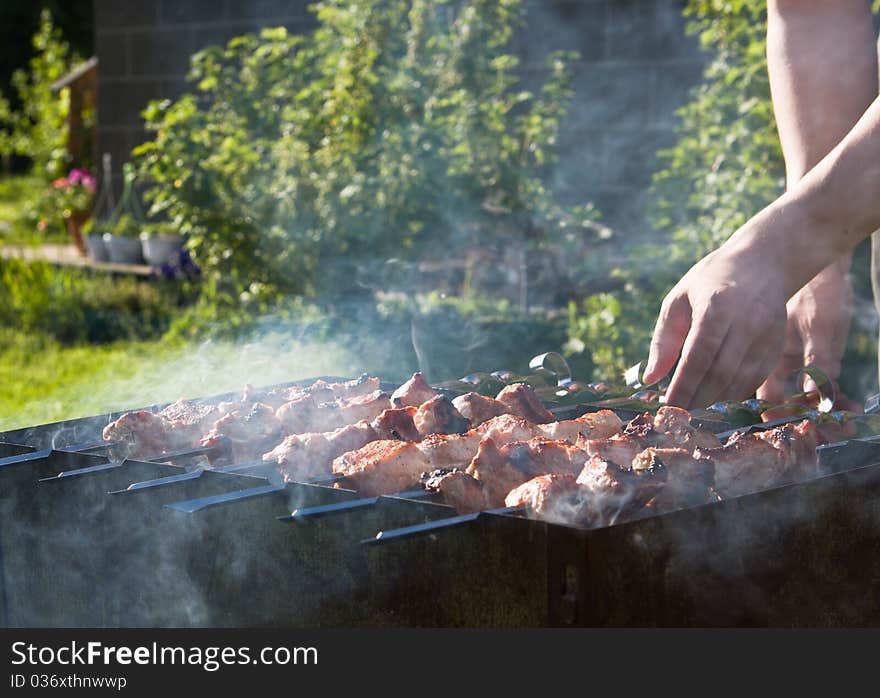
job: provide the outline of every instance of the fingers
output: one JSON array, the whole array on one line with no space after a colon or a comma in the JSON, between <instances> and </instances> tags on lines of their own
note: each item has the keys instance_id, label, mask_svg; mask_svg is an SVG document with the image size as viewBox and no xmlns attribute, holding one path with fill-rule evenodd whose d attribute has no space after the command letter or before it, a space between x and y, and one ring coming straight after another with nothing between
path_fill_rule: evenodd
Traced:
<instances>
[{"instance_id":1,"label":"fingers","mask_svg":"<svg viewBox=\"0 0 880 698\"><path fill-rule=\"evenodd\" d=\"M691 407L703 381L708 375L710 383L717 388L722 376L737 368L739 360L732 364L721 365L717 357L730 328L730 317L726 312L703 313L695 319L684 343L680 360L666 394L667 403L687 408Z\"/></svg>"},{"instance_id":2,"label":"fingers","mask_svg":"<svg viewBox=\"0 0 880 698\"><path fill-rule=\"evenodd\" d=\"M686 297L682 296L673 297L671 292L663 301L651 342L648 362L642 380L644 384L649 385L658 381L670 371L677 360L691 324L691 307Z\"/></svg>"}]
</instances>

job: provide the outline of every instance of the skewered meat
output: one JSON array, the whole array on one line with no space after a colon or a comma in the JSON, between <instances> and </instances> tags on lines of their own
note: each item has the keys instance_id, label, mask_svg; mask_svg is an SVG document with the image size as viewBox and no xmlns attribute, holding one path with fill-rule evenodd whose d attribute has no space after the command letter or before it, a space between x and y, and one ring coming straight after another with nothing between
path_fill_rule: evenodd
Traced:
<instances>
[{"instance_id":1,"label":"skewered meat","mask_svg":"<svg viewBox=\"0 0 880 698\"><path fill-rule=\"evenodd\" d=\"M371 423L364 420L331 432L294 435L286 437L282 443L271 451L263 455L263 460L277 462L286 481L307 480L329 472L333 460L349 451L355 451L372 442L380 440L419 441L423 435L415 425L429 426L444 434L449 429L460 429L463 420L451 406L450 400L443 396L437 396L418 408L413 407L393 408L386 409Z\"/></svg>"},{"instance_id":2,"label":"skewered meat","mask_svg":"<svg viewBox=\"0 0 880 698\"><path fill-rule=\"evenodd\" d=\"M382 391L375 391L370 393L347 398L341 398L331 402L319 403L313 395L300 396L278 408L277 415L285 433L310 433L331 431L338 428L364 419L373 420L392 405L387 394Z\"/></svg>"},{"instance_id":3,"label":"skewered meat","mask_svg":"<svg viewBox=\"0 0 880 698\"><path fill-rule=\"evenodd\" d=\"M497 416L462 434L440 435L432 433L416 444L409 452L414 454L412 466L407 472L410 479L403 484L409 486L419 481L420 474L424 471L455 467L466 468L477 453L482 441L488 438L500 443L527 441L535 436L546 437L548 432L559 430L589 436L594 427L598 433L606 433L613 420L599 413L570 421L576 424L570 427L555 427L551 424L538 425L529 423L524 418L509 414ZM363 490L366 496L391 493L398 490L386 488L396 485L403 478L403 471L396 462L400 450L392 447L395 441L376 441L364 454L359 451L344 454L334 461L332 471L350 479L356 489ZM390 467L392 475L384 482L380 471ZM386 446L388 450L387 459L394 461L394 465L387 465L381 451Z\"/></svg>"},{"instance_id":4,"label":"skewered meat","mask_svg":"<svg viewBox=\"0 0 880 698\"><path fill-rule=\"evenodd\" d=\"M329 466L333 459L349 451L356 450L376 439L376 433L370 423L364 420L328 433L316 433L293 435L288 436L275 448L262 456L263 460L276 462L286 481L299 481L308 480L327 473Z\"/></svg>"},{"instance_id":5,"label":"skewered meat","mask_svg":"<svg viewBox=\"0 0 880 698\"><path fill-rule=\"evenodd\" d=\"M518 383L507 386L498 393L497 400L508 407L510 413L524 418L531 422L538 424L551 422L555 420L554 415L544 407L534 390L527 384Z\"/></svg>"},{"instance_id":6,"label":"skewered meat","mask_svg":"<svg viewBox=\"0 0 880 698\"><path fill-rule=\"evenodd\" d=\"M623 468L598 456L591 456L578 476L568 473L550 473L538 476L520 485L508 493L504 501L507 507L528 507L532 514L543 520L591 527L611 524L628 518L641 509L663 488L666 478L665 468L656 463L639 470Z\"/></svg>"},{"instance_id":7,"label":"skewered meat","mask_svg":"<svg viewBox=\"0 0 880 698\"><path fill-rule=\"evenodd\" d=\"M377 439L383 439L409 441L415 441L420 439L421 435L415 425L415 416L418 411L416 407L409 406L384 410L372 423Z\"/></svg>"},{"instance_id":8,"label":"skewered meat","mask_svg":"<svg viewBox=\"0 0 880 698\"><path fill-rule=\"evenodd\" d=\"M651 502L657 512L704 504L714 499L715 473L714 463L708 458L694 456L687 448L659 448L651 447L638 454L632 461L632 470L639 471L649 468L661 466L665 468L666 476L666 483Z\"/></svg>"},{"instance_id":9,"label":"skewered meat","mask_svg":"<svg viewBox=\"0 0 880 698\"><path fill-rule=\"evenodd\" d=\"M252 401L259 401L272 407L276 410L284 404L301 397L308 396L312 397L317 404L333 401L337 399L348 399L362 395L368 394L380 389L380 380L376 377L371 377L365 374L356 379L347 381L329 383L323 380L318 380L307 386L295 386L273 389L262 395L253 390Z\"/></svg>"},{"instance_id":10,"label":"skewered meat","mask_svg":"<svg viewBox=\"0 0 880 698\"><path fill-rule=\"evenodd\" d=\"M472 425L477 425L492 418L509 412L508 406L501 402L493 398L484 396L474 392L470 392L452 399L453 404L459 412L461 414L470 421Z\"/></svg>"},{"instance_id":11,"label":"skewered meat","mask_svg":"<svg viewBox=\"0 0 880 698\"><path fill-rule=\"evenodd\" d=\"M205 432L221 415L217 406L186 399L181 399L163 409L160 413L167 421L174 443L168 446L173 449L184 448L198 444L200 439Z\"/></svg>"},{"instance_id":12,"label":"skewered meat","mask_svg":"<svg viewBox=\"0 0 880 698\"><path fill-rule=\"evenodd\" d=\"M513 489L505 498L505 506L518 508L527 507L536 517L553 523L568 524L583 524L591 518L588 511L589 502L584 488L577 484L575 475L569 474L546 474L534 478Z\"/></svg>"},{"instance_id":13,"label":"skewered meat","mask_svg":"<svg viewBox=\"0 0 880 698\"><path fill-rule=\"evenodd\" d=\"M447 396L437 395L419 406L413 418L415 427L420 435L425 436L432 433L443 434L458 434L465 433L471 426L471 422L461 415Z\"/></svg>"},{"instance_id":14,"label":"skewered meat","mask_svg":"<svg viewBox=\"0 0 880 698\"><path fill-rule=\"evenodd\" d=\"M417 407L430 400L438 394L425 380L421 372L416 372L410 379L394 391L391 396L391 402L394 407L404 407L408 406Z\"/></svg>"},{"instance_id":15,"label":"skewered meat","mask_svg":"<svg viewBox=\"0 0 880 698\"><path fill-rule=\"evenodd\" d=\"M588 438L593 439L599 439L611 436L619 432L623 423L615 413L609 410L601 410L599 411L585 414L575 419L536 425L537 434L550 439L565 440L573 443L580 439Z\"/></svg>"},{"instance_id":16,"label":"skewered meat","mask_svg":"<svg viewBox=\"0 0 880 698\"><path fill-rule=\"evenodd\" d=\"M378 440L367 444L358 450L346 453L336 458L333 463L333 472L345 476L354 483L355 489L367 496L400 491L418 481L422 472L432 469L428 456L420 450L421 444L413 442L404 442L393 440Z\"/></svg>"},{"instance_id":17,"label":"skewered meat","mask_svg":"<svg viewBox=\"0 0 880 698\"><path fill-rule=\"evenodd\" d=\"M236 463L258 457L265 450L267 441L279 438L282 433L282 425L271 408L261 403L256 403L248 409L235 410L216 421L209 432L201 439L201 445L207 447L215 446L223 439L228 439L231 445L232 457Z\"/></svg>"},{"instance_id":18,"label":"skewered meat","mask_svg":"<svg viewBox=\"0 0 880 698\"><path fill-rule=\"evenodd\" d=\"M561 441L552 441L539 437L524 441L506 443L499 447L492 438L485 438L481 443L478 451L468 467L466 472L483 483L488 503L493 507L502 506L506 495L513 489L536 476L553 473L568 473L575 476L581 471L589 456L587 452Z\"/></svg>"},{"instance_id":19,"label":"skewered meat","mask_svg":"<svg viewBox=\"0 0 880 698\"><path fill-rule=\"evenodd\" d=\"M486 495L484 483L459 468L441 468L422 475L422 485L427 490L439 493L445 502L455 508L457 512L461 514L477 512L491 507Z\"/></svg>"},{"instance_id":20,"label":"skewered meat","mask_svg":"<svg viewBox=\"0 0 880 698\"><path fill-rule=\"evenodd\" d=\"M650 413L642 414L630 421L622 431L607 438L584 440L580 445L589 452L628 467L637 455L647 448L684 448L691 452L696 448L711 448L720 447L720 443L715 435L707 430L691 426L689 413L682 409L670 406L662 406L653 417Z\"/></svg>"},{"instance_id":21,"label":"skewered meat","mask_svg":"<svg viewBox=\"0 0 880 698\"><path fill-rule=\"evenodd\" d=\"M150 456L163 453L167 445L169 422L161 415L142 410L126 413L104 428L102 434L103 439L113 443L112 452L113 457L118 459Z\"/></svg>"},{"instance_id":22,"label":"skewered meat","mask_svg":"<svg viewBox=\"0 0 880 698\"><path fill-rule=\"evenodd\" d=\"M817 427L808 420L795 424L788 424L768 430L748 434L734 433L723 447L699 449L694 454L711 459L715 466L716 489L722 497L733 497L815 475L816 463L816 447L824 441Z\"/></svg>"}]
</instances>

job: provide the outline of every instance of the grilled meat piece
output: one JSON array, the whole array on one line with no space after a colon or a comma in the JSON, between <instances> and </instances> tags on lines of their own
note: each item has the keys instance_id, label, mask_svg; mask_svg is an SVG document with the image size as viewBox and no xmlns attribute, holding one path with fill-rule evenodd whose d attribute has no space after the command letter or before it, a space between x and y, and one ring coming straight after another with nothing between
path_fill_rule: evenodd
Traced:
<instances>
[{"instance_id":1,"label":"grilled meat piece","mask_svg":"<svg viewBox=\"0 0 880 698\"><path fill-rule=\"evenodd\" d=\"M714 500L715 469L713 462L707 457L695 457L687 448L660 448L650 447L637 455L632 461L632 469L637 472L660 466L665 468L666 476L666 483L652 501L655 511L659 512L703 504Z\"/></svg>"},{"instance_id":2,"label":"grilled meat piece","mask_svg":"<svg viewBox=\"0 0 880 698\"><path fill-rule=\"evenodd\" d=\"M568 473L574 476L580 472L589 456L586 452L564 442L548 440L538 437L529 440L507 443L499 447L494 439L486 438L481 442L477 453L468 467L466 472L483 483L487 500L491 507L502 506L506 495L517 486L539 475L554 473Z\"/></svg>"},{"instance_id":3,"label":"grilled meat piece","mask_svg":"<svg viewBox=\"0 0 880 698\"><path fill-rule=\"evenodd\" d=\"M492 418L510 412L507 405L493 398L484 396L474 392L470 392L459 396L453 399L452 403L462 416L470 421L472 426L476 426Z\"/></svg>"},{"instance_id":4,"label":"grilled meat piece","mask_svg":"<svg viewBox=\"0 0 880 698\"><path fill-rule=\"evenodd\" d=\"M507 507L528 507L531 513L538 518L556 523L591 527L609 525L630 518L638 512L663 489L666 478L665 468L655 462L637 471L621 467L598 456L591 456L577 476L567 472L540 475L520 485L508 493L504 501Z\"/></svg>"},{"instance_id":5,"label":"grilled meat piece","mask_svg":"<svg viewBox=\"0 0 880 698\"><path fill-rule=\"evenodd\" d=\"M788 424L768 430L748 434L734 433L723 447L717 448L698 449L695 454L712 460L715 466L716 489L721 496L727 498L758 491L773 486L811 477L816 475L817 461L816 448L824 442L820 430L809 419L795 424Z\"/></svg>"},{"instance_id":6,"label":"grilled meat piece","mask_svg":"<svg viewBox=\"0 0 880 698\"><path fill-rule=\"evenodd\" d=\"M690 415L686 410L671 406L664 406L659 408L653 419L653 431L668 435L674 441L675 446L691 450L698 447L703 448L712 448L720 446L720 442L715 434L707 430L692 425Z\"/></svg>"},{"instance_id":7,"label":"grilled meat piece","mask_svg":"<svg viewBox=\"0 0 880 698\"><path fill-rule=\"evenodd\" d=\"M532 387L526 384L519 383L510 385L501 390L497 396L497 400L508 407L510 413L524 418L531 422L539 424L555 421L554 415L545 408Z\"/></svg>"},{"instance_id":8,"label":"grilled meat piece","mask_svg":"<svg viewBox=\"0 0 880 698\"><path fill-rule=\"evenodd\" d=\"M720 447L720 443L715 435L707 430L691 426L689 413L679 408L668 406L659 407L656 415L645 413L634 418L618 433L605 438L595 439L584 438L578 444L592 455L598 455L613 462L629 467L635 457L647 448L684 448L691 452L697 447L706 448Z\"/></svg>"},{"instance_id":9,"label":"grilled meat piece","mask_svg":"<svg viewBox=\"0 0 880 698\"><path fill-rule=\"evenodd\" d=\"M589 491L591 500L590 513L593 518L592 525L608 525L630 518L659 493L666 483L667 475L665 467L660 462L652 462L637 470L621 466L606 460L600 456L594 455L589 458L577 478L577 483L583 486Z\"/></svg>"},{"instance_id":10,"label":"grilled meat piece","mask_svg":"<svg viewBox=\"0 0 880 698\"><path fill-rule=\"evenodd\" d=\"M378 439L410 441L416 441L420 439L421 435L416 427L414 419L417 412L417 407L408 406L404 407L386 409L377 417L373 420L372 425Z\"/></svg>"},{"instance_id":11,"label":"grilled meat piece","mask_svg":"<svg viewBox=\"0 0 880 698\"><path fill-rule=\"evenodd\" d=\"M267 442L281 438L282 426L271 407L260 403L256 403L248 409L233 411L217 420L208 433L201 439L201 446L210 447L218 445L222 439L228 439L231 446L231 454L234 462L243 462L257 457L265 451Z\"/></svg>"},{"instance_id":12,"label":"grilled meat piece","mask_svg":"<svg viewBox=\"0 0 880 698\"><path fill-rule=\"evenodd\" d=\"M286 481L305 481L328 473L334 459L344 453L358 449L377 438L377 434L369 422L364 420L328 433L316 433L293 435L288 436L275 448L262 456L263 461L275 461Z\"/></svg>"},{"instance_id":13,"label":"grilled meat piece","mask_svg":"<svg viewBox=\"0 0 880 698\"><path fill-rule=\"evenodd\" d=\"M311 433L331 431L343 426L365 419L372 420L379 416L385 409L389 409L391 405L388 395L381 391L374 391L370 393L346 398L339 398L332 402L319 403L312 395L300 396L278 408L277 415L285 433Z\"/></svg>"},{"instance_id":14,"label":"grilled meat piece","mask_svg":"<svg viewBox=\"0 0 880 698\"><path fill-rule=\"evenodd\" d=\"M142 410L125 413L104 428L102 434L103 440L111 443L111 455L116 460L121 460L125 458L140 458L158 455L166 451L170 424L162 415Z\"/></svg>"},{"instance_id":15,"label":"grilled meat piece","mask_svg":"<svg viewBox=\"0 0 880 698\"><path fill-rule=\"evenodd\" d=\"M558 429L551 424L535 425L520 417L510 414L504 414L493 418L462 434L441 435L432 433L415 445L420 455L426 459L429 467L411 471L416 473L415 477L405 485L410 486L418 481L418 474L424 470L456 467L467 468L477 453L482 441L487 438L499 443L527 441L535 436L543 437L547 431ZM362 469L381 469L387 467L384 460L376 457L376 451L371 449L364 455L368 462L358 466L359 452L348 453L334 461L333 472L351 476L357 489ZM610 421L606 416L588 420L570 420L577 423L574 427L557 427L565 431L573 430L588 435L593 425L603 433ZM382 481L379 475L371 476L370 485ZM503 501L506 491L494 497L495 502ZM382 492L371 491L370 494L388 494L398 490L386 490ZM392 476L391 481L397 482Z\"/></svg>"},{"instance_id":16,"label":"grilled meat piece","mask_svg":"<svg viewBox=\"0 0 880 698\"><path fill-rule=\"evenodd\" d=\"M380 380L376 377L372 377L365 374L360 377L349 381L329 383L323 380L318 380L307 386L293 386L286 388L274 389L264 394L254 394L253 400L262 402L272 407L276 410L284 404L305 396L311 396L317 405L339 399L348 399L374 392L380 388Z\"/></svg>"},{"instance_id":17,"label":"grilled meat piece","mask_svg":"<svg viewBox=\"0 0 880 698\"><path fill-rule=\"evenodd\" d=\"M354 484L355 488L365 496L371 496L401 491L419 481L421 473L432 469L430 460L419 448L421 444L394 440L378 440L367 444L360 449L343 454L333 461L333 472L344 476Z\"/></svg>"},{"instance_id":18,"label":"grilled meat piece","mask_svg":"<svg viewBox=\"0 0 880 698\"><path fill-rule=\"evenodd\" d=\"M586 414L575 419L536 425L536 430L548 439L563 440L574 443L580 438L599 439L612 436L618 432L624 424L615 413L609 410L601 410L596 412Z\"/></svg>"},{"instance_id":19,"label":"grilled meat piece","mask_svg":"<svg viewBox=\"0 0 880 698\"><path fill-rule=\"evenodd\" d=\"M391 402L394 407L404 407L408 406L417 407L437 396L438 392L433 389L425 380L421 372L415 372L412 377L393 392L391 396Z\"/></svg>"},{"instance_id":20,"label":"grilled meat piece","mask_svg":"<svg viewBox=\"0 0 880 698\"><path fill-rule=\"evenodd\" d=\"M167 447L172 450L177 450L197 445L200 439L205 432L221 415L217 406L182 398L163 409L160 413L168 422L170 442Z\"/></svg>"},{"instance_id":21,"label":"grilled meat piece","mask_svg":"<svg viewBox=\"0 0 880 698\"><path fill-rule=\"evenodd\" d=\"M419 406L414 416L414 424L419 434L425 436L432 433L443 434L462 434L470 429L470 422L460 414L448 397L443 395L437 395Z\"/></svg>"},{"instance_id":22,"label":"grilled meat piece","mask_svg":"<svg viewBox=\"0 0 880 698\"><path fill-rule=\"evenodd\" d=\"M425 489L439 493L442 497L444 502L453 506L459 514L479 512L490 507L485 491L483 483L459 468L441 468L428 473L422 473L422 484Z\"/></svg>"},{"instance_id":23,"label":"grilled meat piece","mask_svg":"<svg viewBox=\"0 0 880 698\"><path fill-rule=\"evenodd\" d=\"M589 508L590 502L584 487L577 484L575 475L567 474L547 474L538 476L520 485L508 493L504 501L505 506L518 508L527 507L531 513L540 519L554 523L574 525L586 525L591 519Z\"/></svg>"}]
</instances>

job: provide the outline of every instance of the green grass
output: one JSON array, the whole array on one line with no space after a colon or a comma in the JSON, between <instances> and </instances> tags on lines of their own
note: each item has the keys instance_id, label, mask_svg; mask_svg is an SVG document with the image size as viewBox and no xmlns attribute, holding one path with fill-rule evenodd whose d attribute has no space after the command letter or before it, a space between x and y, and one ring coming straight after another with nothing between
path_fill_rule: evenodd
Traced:
<instances>
[{"instance_id":1,"label":"green grass","mask_svg":"<svg viewBox=\"0 0 880 698\"><path fill-rule=\"evenodd\" d=\"M306 344L283 336L267 336L257 343L208 342L198 345L171 344L161 340L66 347L38 335L23 334L8 327L0 330L0 431L174 400L180 397L197 397L242 389L246 383L266 385L319 375L357 375L361 369L346 351L336 346Z\"/></svg>"}]
</instances>

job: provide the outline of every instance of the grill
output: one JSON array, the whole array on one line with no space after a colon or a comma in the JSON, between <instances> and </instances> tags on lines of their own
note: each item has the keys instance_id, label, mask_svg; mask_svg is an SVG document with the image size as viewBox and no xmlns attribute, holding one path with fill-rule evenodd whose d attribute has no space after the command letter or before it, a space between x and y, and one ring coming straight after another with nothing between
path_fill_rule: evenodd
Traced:
<instances>
[{"instance_id":1,"label":"grill","mask_svg":"<svg viewBox=\"0 0 880 698\"><path fill-rule=\"evenodd\" d=\"M591 530L536 521L508 509L463 516L418 491L363 500L357 492L320 483L281 483L274 466L254 462L191 470L164 462L127 460L117 464L93 445L103 428L117 413L12 431L0 435L0 623L11 627L278 626L573 626L870 625L880 623L880 604L873 587L880 565L880 441L869 438L819 448L822 477L720 502ZM582 407L556 411L562 419L585 412Z\"/></svg>"}]
</instances>

